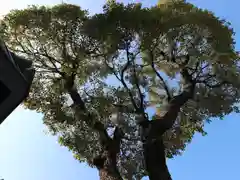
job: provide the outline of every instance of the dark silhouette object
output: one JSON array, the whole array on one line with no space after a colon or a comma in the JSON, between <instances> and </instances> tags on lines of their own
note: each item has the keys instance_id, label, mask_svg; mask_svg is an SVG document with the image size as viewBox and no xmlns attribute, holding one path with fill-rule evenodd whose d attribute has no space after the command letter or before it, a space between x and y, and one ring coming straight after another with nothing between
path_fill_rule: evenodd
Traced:
<instances>
[{"instance_id":1,"label":"dark silhouette object","mask_svg":"<svg viewBox=\"0 0 240 180\"><path fill-rule=\"evenodd\" d=\"M32 67L32 62L28 60L22 58L9 51L7 47L5 46L4 42L0 41L0 125L12 111L28 96L29 90L33 80L35 71Z\"/></svg>"}]
</instances>

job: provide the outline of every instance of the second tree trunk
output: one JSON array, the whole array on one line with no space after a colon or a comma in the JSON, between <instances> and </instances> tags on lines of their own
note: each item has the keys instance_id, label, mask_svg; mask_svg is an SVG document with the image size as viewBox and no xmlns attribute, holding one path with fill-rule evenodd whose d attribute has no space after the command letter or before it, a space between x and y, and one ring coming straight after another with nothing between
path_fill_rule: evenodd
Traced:
<instances>
[{"instance_id":1,"label":"second tree trunk","mask_svg":"<svg viewBox=\"0 0 240 180\"><path fill-rule=\"evenodd\" d=\"M165 148L162 139L159 139L155 140L148 140L148 141L144 143L144 156L146 169L150 180L172 180L171 176L168 170L167 163L166 165Z\"/></svg>"}]
</instances>

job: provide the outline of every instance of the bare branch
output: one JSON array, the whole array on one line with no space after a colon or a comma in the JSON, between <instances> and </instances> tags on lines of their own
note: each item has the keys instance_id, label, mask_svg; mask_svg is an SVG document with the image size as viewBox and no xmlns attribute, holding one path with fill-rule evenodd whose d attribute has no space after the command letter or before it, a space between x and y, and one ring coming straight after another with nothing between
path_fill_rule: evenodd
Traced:
<instances>
[{"instance_id":1,"label":"bare branch","mask_svg":"<svg viewBox=\"0 0 240 180\"><path fill-rule=\"evenodd\" d=\"M202 71L203 73L203 70L207 68L208 66L209 68L209 63L207 63L204 67L203 66L197 75L196 78L200 78L199 77L201 73Z\"/></svg>"},{"instance_id":2,"label":"bare branch","mask_svg":"<svg viewBox=\"0 0 240 180\"><path fill-rule=\"evenodd\" d=\"M169 89L169 88L165 82L162 76L160 75L155 67L154 60L154 56L152 52L150 52L150 54L151 66L153 70L159 79L162 81L165 91L166 92L168 101L170 101L172 97L170 92ZM162 52L162 53L164 56L166 55Z\"/></svg>"},{"instance_id":3,"label":"bare branch","mask_svg":"<svg viewBox=\"0 0 240 180\"><path fill-rule=\"evenodd\" d=\"M124 78L125 72L129 67L131 64L130 57L129 59L129 55L127 52L127 63L125 64L120 72L120 77L118 76L115 68L108 65L110 64L107 63L107 59L105 56L105 63L106 65L111 71L115 76L121 83L127 91L129 95L130 99L132 103L132 104L137 111L139 109L134 99L133 95L131 91L127 85L127 83L126 83ZM126 51L130 51L127 49L129 48L127 45ZM112 59L116 58L115 57L114 55Z\"/></svg>"}]
</instances>

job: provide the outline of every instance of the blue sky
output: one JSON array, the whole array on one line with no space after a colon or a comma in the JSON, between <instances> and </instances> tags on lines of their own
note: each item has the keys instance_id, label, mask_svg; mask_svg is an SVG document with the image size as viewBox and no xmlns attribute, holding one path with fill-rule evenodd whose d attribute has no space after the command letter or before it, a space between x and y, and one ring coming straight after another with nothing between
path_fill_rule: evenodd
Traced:
<instances>
[{"instance_id":1,"label":"blue sky","mask_svg":"<svg viewBox=\"0 0 240 180\"><path fill-rule=\"evenodd\" d=\"M98 180L98 174L96 170L88 167L84 164L81 164L74 160L71 153L65 148L58 145L56 138L45 133L46 129L42 124L42 115L29 110L25 110L19 106L5 121L0 127L0 178L7 180L77 180L85 179L86 180ZM212 179L224 180L228 179L235 180L240 179L240 155L236 152L240 152L240 143L239 139L240 115L235 114L231 114L222 121L217 119L213 123L205 125L209 136L203 137L196 135L184 154L168 162L170 170L174 180L214 180ZM225 18L232 23L233 28L236 32L236 42L240 37L240 24L238 25L239 18L237 17L240 1L236 0L192 0L191 2L202 8L206 8L216 13L216 15ZM17 8L23 8L30 4L51 4L61 3L61 0L6 0L0 7L0 15L7 13L10 9ZM101 5L106 1L102 0L69 0L64 2L77 4L89 10L93 13L101 11ZM146 5L151 4L155 4L158 0L126 1L124 2L141 2ZM239 49L239 43L236 48Z\"/></svg>"}]
</instances>

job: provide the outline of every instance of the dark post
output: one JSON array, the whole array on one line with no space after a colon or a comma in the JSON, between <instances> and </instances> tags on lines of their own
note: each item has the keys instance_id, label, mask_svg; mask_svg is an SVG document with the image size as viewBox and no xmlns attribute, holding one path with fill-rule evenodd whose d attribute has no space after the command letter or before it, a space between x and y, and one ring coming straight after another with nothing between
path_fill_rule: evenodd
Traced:
<instances>
[{"instance_id":1,"label":"dark post","mask_svg":"<svg viewBox=\"0 0 240 180\"><path fill-rule=\"evenodd\" d=\"M33 68L32 67L32 62L23 58L20 57L9 51L4 42L0 41L0 125L12 111L28 96L29 92L34 76L35 72Z\"/></svg>"}]
</instances>

